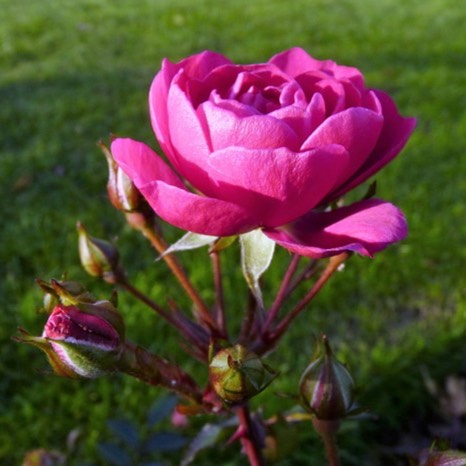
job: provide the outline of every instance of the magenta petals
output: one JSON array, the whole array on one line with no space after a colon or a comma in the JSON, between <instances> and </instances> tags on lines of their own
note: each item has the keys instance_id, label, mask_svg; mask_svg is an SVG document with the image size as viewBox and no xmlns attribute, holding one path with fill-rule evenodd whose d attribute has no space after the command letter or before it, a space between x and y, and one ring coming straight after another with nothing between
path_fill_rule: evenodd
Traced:
<instances>
[{"instance_id":1,"label":"magenta petals","mask_svg":"<svg viewBox=\"0 0 466 466\"><path fill-rule=\"evenodd\" d=\"M128 138L116 138L111 145L111 152L114 159L120 167L133 182L138 189L156 179L181 188L185 187L179 178L167 164L149 147L144 143Z\"/></svg>"},{"instance_id":2,"label":"magenta petals","mask_svg":"<svg viewBox=\"0 0 466 466\"><path fill-rule=\"evenodd\" d=\"M347 168L349 157L347 151L340 145L327 145L312 150L295 153L286 148L271 150L249 150L238 147L232 147L213 153L210 157L208 163L210 167L209 174L216 187L217 197L243 205L261 218L261 225L271 227L282 225L304 214L317 205L321 200L333 187Z\"/></svg>"},{"instance_id":3,"label":"magenta petals","mask_svg":"<svg viewBox=\"0 0 466 466\"><path fill-rule=\"evenodd\" d=\"M228 236L240 234L254 229L259 225L247 209L233 203L209 197L200 196L167 183L155 181L140 188L141 192L158 215L169 223L181 229L196 233L215 236Z\"/></svg>"},{"instance_id":4,"label":"magenta petals","mask_svg":"<svg viewBox=\"0 0 466 466\"><path fill-rule=\"evenodd\" d=\"M176 63L165 60L150 89L149 104L152 125L162 149L173 169L148 147L131 139L117 139L112 145L112 152L118 164L133 181L157 214L169 223L188 231L215 236L239 235L261 227L271 239L293 252L313 257L327 257L347 250L370 256L406 235L406 222L400 210L383 200L366 200L330 211L330 207L347 192L364 182L396 157L406 143L415 126L415 119L402 117L391 98L383 92L365 87L364 76L357 68L341 65L331 60L316 60L303 49L295 47L275 55L266 63L239 65L218 53L207 51L192 55Z\"/></svg>"},{"instance_id":5,"label":"magenta petals","mask_svg":"<svg viewBox=\"0 0 466 466\"><path fill-rule=\"evenodd\" d=\"M263 149L283 147L298 149L298 141L296 133L284 122L271 116L260 114L256 115L240 116L235 112L226 109L207 101L198 110L198 115L202 110L202 114L205 118L213 151L234 146L250 149L258 148Z\"/></svg>"},{"instance_id":6,"label":"magenta petals","mask_svg":"<svg viewBox=\"0 0 466 466\"><path fill-rule=\"evenodd\" d=\"M395 242L402 240L407 234L407 224L403 213L395 206L385 201L377 199L369 199L328 212L321 212L313 211L295 222L281 228L264 230L267 236L285 248L297 254L315 258L322 258L338 254L345 251L352 251L363 255L370 256Z\"/></svg>"},{"instance_id":7,"label":"magenta petals","mask_svg":"<svg viewBox=\"0 0 466 466\"><path fill-rule=\"evenodd\" d=\"M347 178L351 175L364 163L376 144L382 129L384 120L382 116L370 110L360 107L353 107L331 116L324 121L309 137L304 143L301 150L309 149L330 143L339 144L346 148L350 155L351 159L351 163L344 175Z\"/></svg>"}]
</instances>

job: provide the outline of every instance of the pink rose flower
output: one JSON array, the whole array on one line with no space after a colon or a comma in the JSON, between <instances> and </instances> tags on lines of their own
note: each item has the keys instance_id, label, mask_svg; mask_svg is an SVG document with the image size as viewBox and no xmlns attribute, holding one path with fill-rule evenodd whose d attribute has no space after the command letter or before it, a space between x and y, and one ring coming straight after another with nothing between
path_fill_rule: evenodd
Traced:
<instances>
[{"instance_id":1,"label":"pink rose flower","mask_svg":"<svg viewBox=\"0 0 466 466\"><path fill-rule=\"evenodd\" d=\"M149 101L151 121L159 143L174 169L170 167L145 144L129 139L116 139L111 146L112 155L160 217L179 228L197 233L215 236L237 235L259 228L269 237L292 252L316 258L331 256L344 251L353 251L369 256L407 235L406 219L397 207L381 199L369 199L329 211L325 209L329 204L376 173L400 152L414 129L415 119L400 116L391 98L383 92L365 87L363 76L357 69L314 59L301 49L294 48L276 55L265 64L236 65L222 55L207 51L187 58L175 64L165 60L150 89Z\"/></svg>"}]
</instances>

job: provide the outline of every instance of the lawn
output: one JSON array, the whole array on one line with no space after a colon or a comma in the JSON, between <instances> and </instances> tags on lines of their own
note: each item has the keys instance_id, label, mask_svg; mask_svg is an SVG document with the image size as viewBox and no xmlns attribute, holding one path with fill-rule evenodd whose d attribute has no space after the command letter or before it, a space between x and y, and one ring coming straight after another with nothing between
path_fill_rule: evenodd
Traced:
<instances>
[{"instance_id":1,"label":"lawn","mask_svg":"<svg viewBox=\"0 0 466 466\"><path fill-rule=\"evenodd\" d=\"M132 281L158 300L180 293L148 244L128 227L106 199L105 188L108 168L95 143L111 133L136 138L156 147L147 114L147 90L164 56L175 61L206 48L221 52L240 63L262 62L287 47L300 46L316 57L360 68L369 86L384 89L392 95L404 115L418 117L418 128L401 156L377 176L378 195L403 208L411 230L408 239L371 259L353 257L294 326L280 349L271 355L268 362L282 373L271 389L254 400L268 413L293 406L293 400L278 398L273 392L295 393L300 374L312 354L312 334L329 333L338 356L347 363L358 384L358 401L375 416L346 423L340 438L345 465L403 464L410 446L428 446L436 436L434 426L440 424L446 429L459 419L442 411L438 398L428 393L424 374L429 374L441 387L449 375L466 376L466 279L466 27L466 13L462 3L451 0L293 0L234 0L222 3L211 0L72 1L0 0L0 99L0 180L2 225L0 229L0 463L6 465L20 464L25 452L36 447L64 450L67 434L78 427L82 433L74 464L103 464L95 445L111 438L106 421L119 416L143 424L148 408L164 393L124 377L74 382L43 373L47 363L39 352L10 340L19 326L40 335L45 316L37 314L42 298L34 278L60 278L63 273L86 284L98 297L109 297L112 287L88 277L79 265L75 224L80 219L94 235L115 240ZM124 293L119 299L131 339L199 373L199 366L186 360L173 331ZM227 311L233 316L241 306L245 288L237 262L239 252L234 246L227 252ZM207 300L212 300L210 270L204 266L208 257L201 251L183 253L180 257ZM301 428L298 447L277 465L306 465L319 444L309 425ZM264 280L266 301L271 300L287 262L287 254L280 250ZM202 464L224 464L242 464L233 447L203 458ZM182 232L166 229L172 241Z\"/></svg>"}]
</instances>

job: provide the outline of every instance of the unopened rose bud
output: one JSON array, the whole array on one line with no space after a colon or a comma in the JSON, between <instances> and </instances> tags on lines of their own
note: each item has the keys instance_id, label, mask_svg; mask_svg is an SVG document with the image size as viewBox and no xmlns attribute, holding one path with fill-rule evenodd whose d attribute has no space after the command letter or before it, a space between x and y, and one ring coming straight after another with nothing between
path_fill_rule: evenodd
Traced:
<instances>
[{"instance_id":1,"label":"unopened rose bud","mask_svg":"<svg viewBox=\"0 0 466 466\"><path fill-rule=\"evenodd\" d=\"M257 354L251 351L239 344L223 349L217 352L210 362L209 369L209 374L211 385L219 396L227 403L240 403L256 395L266 388L278 374L275 371L261 361Z\"/></svg>"},{"instance_id":2,"label":"unopened rose bud","mask_svg":"<svg viewBox=\"0 0 466 466\"><path fill-rule=\"evenodd\" d=\"M100 142L99 146L103 152L107 160L109 171L109 175L107 185L107 190L109 198L113 206L120 211L129 212L133 212L138 210L144 201L142 196L134 184L131 180L116 163L109 149L104 143Z\"/></svg>"},{"instance_id":3,"label":"unopened rose bud","mask_svg":"<svg viewBox=\"0 0 466 466\"><path fill-rule=\"evenodd\" d=\"M337 421L346 417L350 410L353 402L353 393L354 383L351 376L345 367L334 356L332 352L327 338L324 335L323 340L324 352L309 365L304 372L301 378L300 385L300 394L301 400L305 408L313 414L317 419L327 421Z\"/></svg>"},{"instance_id":4,"label":"unopened rose bud","mask_svg":"<svg viewBox=\"0 0 466 466\"><path fill-rule=\"evenodd\" d=\"M80 307L74 306L57 305L47 320L41 337L31 337L24 330L18 340L36 346L45 351L54 370L58 375L69 377L79 376L89 378L93 378L116 370L124 342L124 326L121 316L109 301L100 301L93 304L85 304Z\"/></svg>"},{"instance_id":5,"label":"unopened rose bud","mask_svg":"<svg viewBox=\"0 0 466 466\"><path fill-rule=\"evenodd\" d=\"M79 253L82 266L90 275L100 277L109 283L115 283L122 272L119 266L119 254L114 245L106 241L89 236L82 224L78 223L77 227L79 236Z\"/></svg>"}]
</instances>

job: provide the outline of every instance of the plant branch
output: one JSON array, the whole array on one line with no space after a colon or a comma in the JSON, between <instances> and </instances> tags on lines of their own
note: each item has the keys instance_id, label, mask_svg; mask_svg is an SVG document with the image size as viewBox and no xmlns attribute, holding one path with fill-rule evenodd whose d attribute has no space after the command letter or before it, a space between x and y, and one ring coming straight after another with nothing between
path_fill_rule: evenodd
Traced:
<instances>
[{"instance_id":1,"label":"plant branch","mask_svg":"<svg viewBox=\"0 0 466 466\"><path fill-rule=\"evenodd\" d=\"M209 310L197 291L194 287L186 274L174 256L170 254L165 254L162 258L168 266L196 307L197 313L196 317L210 328L212 329L216 329L215 323L211 315ZM167 249L167 245L161 236L156 233L154 229L146 225L141 230L144 235L151 243L156 250L161 254Z\"/></svg>"},{"instance_id":2,"label":"plant branch","mask_svg":"<svg viewBox=\"0 0 466 466\"><path fill-rule=\"evenodd\" d=\"M276 318L284 299L291 280L298 266L301 257L295 253L292 257L277 294L275 300L267 313L262 332L267 332L268 328Z\"/></svg>"},{"instance_id":3,"label":"plant branch","mask_svg":"<svg viewBox=\"0 0 466 466\"><path fill-rule=\"evenodd\" d=\"M250 466L265 466L265 462L263 456L259 438L257 431L251 418L248 404L244 404L236 409L236 413L242 430L241 441L250 464Z\"/></svg>"},{"instance_id":4,"label":"plant branch","mask_svg":"<svg viewBox=\"0 0 466 466\"><path fill-rule=\"evenodd\" d=\"M228 339L228 334L226 326L225 317L224 297L223 288L222 274L221 263L220 255L218 251L213 250L210 253L214 278L214 282L216 294L215 319L218 328L224 338Z\"/></svg>"},{"instance_id":5,"label":"plant branch","mask_svg":"<svg viewBox=\"0 0 466 466\"><path fill-rule=\"evenodd\" d=\"M324 285L337 270L344 261L348 258L350 254L345 252L339 255L331 257L326 267L318 279L310 290L306 295L284 319L283 319L270 336L270 340L276 340L286 331L290 324L305 308L310 301L314 298Z\"/></svg>"},{"instance_id":6,"label":"plant branch","mask_svg":"<svg viewBox=\"0 0 466 466\"><path fill-rule=\"evenodd\" d=\"M131 294L140 301L145 304L178 330L193 344L205 353L208 343L208 334L204 335L205 330L195 323L191 321L186 317L178 312L168 312L130 283L124 275L118 275L116 284Z\"/></svg>"},{"instance_id":7,"label":"plant branch","mask_svg":"<svg viewBox=\"0 0 466 466\"><path fill-rule=\"evenodd\" d=\"M329 466L340 466L340 462L338 449L336 441L336 433L339 427L339 421L330 421L320 420L316 418L313 418L312 422L315 429L320 436L324 444L325 451Z\"/></svg>"}]
</instances>

